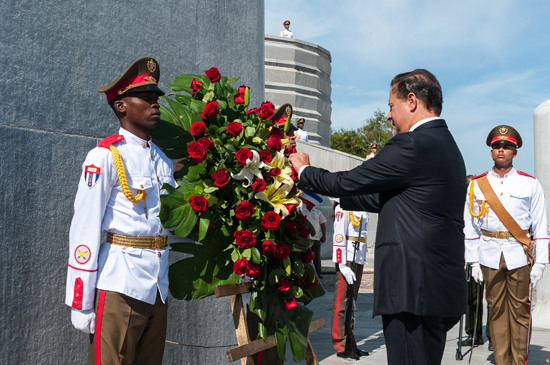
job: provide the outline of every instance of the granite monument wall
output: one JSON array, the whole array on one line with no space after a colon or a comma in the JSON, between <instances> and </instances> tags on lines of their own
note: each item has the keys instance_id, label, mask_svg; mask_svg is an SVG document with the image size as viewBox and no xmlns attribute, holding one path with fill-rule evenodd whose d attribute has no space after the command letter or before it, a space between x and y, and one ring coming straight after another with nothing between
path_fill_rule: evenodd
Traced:
<instances>
[{"instance_id":1,"label":"granite monument wall","mask_svg":"<svg viewBox=\"0 0 550 365\"><path fill-rule=\"evenodd\" d=\"M69 230L77 184L85 156L101 139L117 132L119 126L103 95L96 92L96 87L107 84L119 76L132 61L145 55L158 59L161 70L160 86L168 91L167 85L177 74L201 72L216 65L224 76L243 76L235 85L248 84L252 91L251 105L259 105L264 98L264 0L239 0L121 1L67 1L0 0L2 19L0 26L0 92L2 96L0 111L0 175L0 230L0 364L85 364L88 356L88 336L72 327L69 308L64 303ZM221 346L236 343L228 299L209 298L203 301L181 302L169 297L168 340L186 344ZM225 348L207 349L166 344L164 364L225 364Z\"/></svg>"}]
</instances>

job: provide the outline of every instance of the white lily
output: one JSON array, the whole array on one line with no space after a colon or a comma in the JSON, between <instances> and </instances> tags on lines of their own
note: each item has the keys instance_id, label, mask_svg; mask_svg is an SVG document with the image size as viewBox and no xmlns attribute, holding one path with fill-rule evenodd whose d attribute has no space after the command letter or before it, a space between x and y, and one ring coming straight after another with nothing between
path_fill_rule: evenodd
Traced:
<instances>
[{"instance_id":1,"label":"white lily","mask_svg":"<svg viewBox=\"0 0 550 365\"><path fill-rule=\"evenodd\" d=\"M290 198L286 198L292 189L293 183L291 184L283 183L279 181L276 181L265 190L261 192L256 193L255 196L256 199L263 200L267 202L273 206L275 212L282 215L283 220L289 215L289 212L285 205L290 204L295 204L299 210L302 202L297 196Z\"/></svg>"},{"instance_id":2,"label":"white lily","mask_svg":"<svg viewBox=\"0 0 550 365\"><path fill-rule=\"evenodd\" d=\"M264 167L269 166L262 162L259 155L255 150L251 150L253 156L252 159L247 159L246 164L240 172L237 174L230 173L232 177L237 180L241 180L245 179L248 180L243 183L243 187L247 187L252 184L255 178L263 179L262 171L261 173L260 169Z\"/></svg>"}]
</instances>

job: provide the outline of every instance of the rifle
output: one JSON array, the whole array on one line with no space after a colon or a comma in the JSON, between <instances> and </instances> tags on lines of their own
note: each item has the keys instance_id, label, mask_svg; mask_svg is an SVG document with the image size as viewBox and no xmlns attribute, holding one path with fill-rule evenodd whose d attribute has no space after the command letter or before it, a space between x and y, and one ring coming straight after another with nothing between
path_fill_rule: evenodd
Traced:
<instances>
[{"instance_id":1,"label":"rifle","mask_svg":"<svg viewBox=\"0 0 550 365\"><path fill-rule=\"evenodd\" d=\"M463 323L463 319L464 315L463 314L460 318L459 329L459 333L458 346L455 357L456 360L463 360L462 347L462 337ZM466 281L470 283L471 277L471 265L470 263L466 263Z\"/></svg>"},{"instance_id":2,"label":"rifle","mask_svg":"<svg viewBox=\"0 0 550 365\"><path fill-rule=\"evenodd\" d=\"M355 283L351 284L348 284L346 295L346 305L344 321L346 339L345 348L343 354L345 358L349 358L357 360L357 346L353 332L354 328L355 295ZM353 259L351 262L351 270L354 271L356 253L360 244L363 225L363 216L361 216L359 228L358 240L354 242L354 250Z\"/></svg>"}]
</instances>

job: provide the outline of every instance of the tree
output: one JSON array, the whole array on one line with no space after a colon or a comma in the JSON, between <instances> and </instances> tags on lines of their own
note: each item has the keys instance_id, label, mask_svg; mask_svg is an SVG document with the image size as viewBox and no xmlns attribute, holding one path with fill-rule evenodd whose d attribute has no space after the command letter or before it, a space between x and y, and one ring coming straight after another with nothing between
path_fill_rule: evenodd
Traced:
<instances>
[{"instance_id":1,"label":"tree","mask_svg":"<svg viewBox=\"0 0 550 365\"><path fill-rule=\"evenodd\" d=\"M361 157L366 157L371 151L370 146L374 143L378 143L378 151L382 148L393 135L393 128L391 122L387 120L385 115L379 108L371 117L364 121L364 124L360 128L349 130L342 128L338 131L333 131L331 135L331 148Z\"/></svg>"}]
</instances>

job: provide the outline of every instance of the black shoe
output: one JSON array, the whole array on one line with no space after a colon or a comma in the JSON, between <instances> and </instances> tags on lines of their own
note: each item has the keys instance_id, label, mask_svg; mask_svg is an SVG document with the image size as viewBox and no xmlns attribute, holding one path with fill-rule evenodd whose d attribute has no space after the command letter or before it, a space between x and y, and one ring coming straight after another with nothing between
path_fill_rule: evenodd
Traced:
<instances>
[{"instance_id":1,"label":"black shoe","mask_svg":"<svg viewBox=\"0 0 550 365\"><path fill-rule=\"evenodd\" d=\"M343 352L338 352L337 354L337 358L338 357L345 359L356 360L356 361L360 359L356 354L355 358L346 357Z\"/></svg>"},{"instance_id":2,"label":"black shoe","mask_svg":"<svg viewBox=\"0 0 550 365\"><path fill-rule=\"evenodd\" d=\"M472 343L472 338L469 336L467 339L462 342L462 346L467 347L471 347ZM474 346L479 346L479 345L484 343L484 341L482 340L476 339L474 342Z\"/></svg>"},{"instance_id":3,"label":"black shoe","mask_svg":"<svg viewBox=\"0 0 550 365\"><path fill-rule=\"evenodd\" d=\"M493 350L493 348L491 340L489 340L488 349L488 350L492 352Z\"/></svg>"},{"instance_id":4,"label":"black shoe","mask_svg":"<svg viewBox=\"0 0 550 365\"><path fill-rule=\"evenodd\" d=\"M356 355L360 357L365 356L369 356L369 352L362 350L357 348L356 351Z\"/></svg>"}]
</instances>

